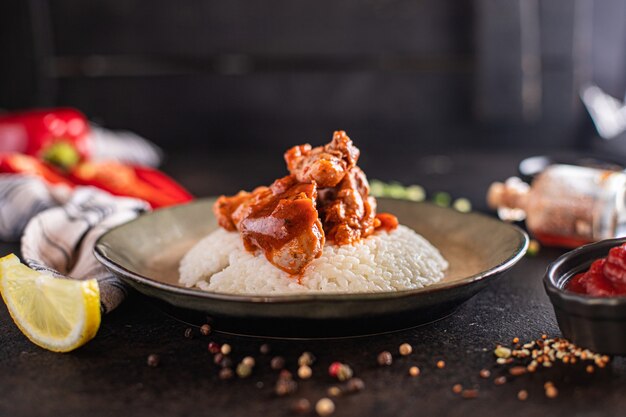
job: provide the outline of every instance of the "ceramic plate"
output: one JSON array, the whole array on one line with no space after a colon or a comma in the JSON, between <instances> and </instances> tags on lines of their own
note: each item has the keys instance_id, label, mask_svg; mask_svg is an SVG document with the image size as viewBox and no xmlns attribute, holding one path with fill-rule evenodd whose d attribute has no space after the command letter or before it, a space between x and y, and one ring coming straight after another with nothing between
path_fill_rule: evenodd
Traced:
<instances>
[{"instance_id":1,"label":"ceramic plate","mask_svg":"<svg viewBox=\"0 0 626 417\"><path fill-rule=\"evenodd\" d=\"M175 307L178 315L182 309L209 315L220 323L224 329L247 334L321 336L370 333L408 327L432 321L446 316L519 261L527 249L528 237L521 229L477 213L462 213L430 204L380 198L378 202L380 212L389 212L398 216L400 222L420 233L438 248L451 265L444 279L437 284L422 289L393 292L361 294L318 294L314 295L248 296L211 293L178 285L178 264L185 252L197 241L218 227L211 210L214 199L202 199L186 205L157 210L111 230L102 236L95 245L95 254L100 262L141 293L159 300L166 306Z\"/></svg>"}]
</instances>

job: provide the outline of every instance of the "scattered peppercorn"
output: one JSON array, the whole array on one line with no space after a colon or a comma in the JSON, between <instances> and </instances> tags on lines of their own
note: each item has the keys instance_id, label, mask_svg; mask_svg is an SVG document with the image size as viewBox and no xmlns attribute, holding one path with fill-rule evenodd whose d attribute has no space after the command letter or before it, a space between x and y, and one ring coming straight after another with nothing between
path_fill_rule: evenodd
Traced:
<instances>
[{"instance_id":1,"label":"scattered peppercorn","mask_svg":"<svg viewBox=\"0 0 626 417\"><path fill-rule=\"evenodd\" d=\"M286 369L282 369L279 374L279 378L286 379L292 379L293 377L291 372Z\"/></svg>"},{"instance_id":2,"label":"scattered peppercorn","mask_svg":"<svg viewBox=\"0 0 626 417\"><path fill-rule=\"evenodd\" d=\"M438 360L436 364L437 368L441 369L445 368L446 364L445 361L441 360Z\"/></svg>"},{"instance_id":3,"label":"scattered peppercorn","mask_svg":"<svg viewBox=\"0 0 626 417\"><path fill-rule=\"evenodd\" d=\"M527 368L523 366L515 366L509 369L509 373L513 376L519 376L527 373Z\"/></svg>"},{"instance_id":4,"label":"scattered peppercorn","mask_svg":"<svg viewBox=\"0 0 626 417\"><path fill-rule=\"evenodd\" d=\"M452 388L453 393L458 394L460 394L463 390L463 388L461 384L455 384Z\"/></svg>"},{"instance_id":5,"label":"scattered peppercorn","mask_svg":"<svg viewBox=\"0 0 626 417\"><path fill-rule=\"evenodd\" d=\"M392 364L393 360L392 354L388 351L382 351L377 357L377 361L379 365L384 366L388 366Z\"/></svg>"},{"instance_id":6,"label":"scattered peppercorn","mask_svg":"<svg viewBox=\"0 0 626 417\"><path fill-rule=\"evenodd\" d=\"M548 386L545 390L546 397L551 398L556 398L558 395L558 390L555 386L551 385L552 386Z\"/></svg>"},{"instance_id":7,"label":"scattered peppercorn","mask_svg":"<svg viewBox=\"0 0 626 417\"><path fill-rule=\"evenodd\" d=\"M315 361L315 357L309 352L303 352L298 359L298 363L300 366L304 365L311 366Z\"/></svg>"},{"instance_id":8,"label":"scattered peppercorn","mask_svg":"<svg viewBox=\"0 0 626 417\"><path fill-rule=\"evenodd\" d=\"M236 371L237 375L241 378L246 378L250 376L252 372L252 367L249 366L242 362L237 365Z\"/></svg>"},{"instance_id":9,"label":"scattered peppercorn","mask_svg":"<svg viewBox=\"0 0 626 417\"><path fill-rule=\"evenodd\" d=\"M184 337L188 339L192 339L194 336L193 328L189 327L185 329L184 333Z\"/></svg>"},{"instance_id":10,"label":"scattered peppercorn","mask_svg":"<svg viewBox=\"0 0 626 417\"><path fill-rule=\"evenodd\" d=\"M209 324L205 323L200 327L200 331L203 336L208 336L211 332L211 327Z\"/></svg>"},{"instance_id":11,"label":"scattered peppercorn","mask_svg":"<svg viewBox=\"0 0 626 417\"><path fill-rule=\"evenodd\" d=\"M223 355L228 355L231 353L232 349L230 345L228 344L223 344L220 350Z\"/></svg>"},{"instance_id":12,"label":"scattered peppercorn","mask_svg":"<svg viewBox=\"0 0 626 417\"><path fill-rule=\"evenodd\" d=\"M215 342L209 342L208 347L208 351L213 354L219 353L221 348L219 344Z\"/></svg>"},{"instance_id":13,"label":"scattered peppercorn","mask_svg":"<svg viewBox=\"0 0 626 417\"><path fill-rule=\"evenodd\" d=\"M271 369L275 370L279 370L284 368L285 364L285 362L284 358L280 356L275 356L277 357L272 358L270 362L270 365Z\"/></svg>"},{"instance_id":14,"label":"scattered peppercorn","mask_svg":"<svg viewBox=\"0 0 626 417\"><path fill-rule=\"evenodd\" d=\"M342 393L342 391L340 387L336 386L332 386L328 388L327 393L329 396L333 397L337 397L341 395Z\"/></svg>"},{"instance_id":15,"label":"scattered peppercorn","mask_svg":"<svg viewBox=\"0 0 626 417\"><path fill-rule=\"evenodd\" d=\"M470 399L477 398L479 394L479 391L476 389L466 389L462 391L461 396L466 399Z\"/></svg>"},{"instance_id":16,"label":"scattered peppercorn","mask_svg":"<svg viewBox=\"0 0 626 417\"><path fill-rule=\"evenodd\" d=\"M409 368L409 375L413 377L420 375L420 371L419 367L415 366L413 366Z\"/></svg>"},{"instance_id":17,"label":"scattered peppercorn","mask_svg":"<svg viewBox=\"0 0 626 417\"><path fill-rule=\"evenodd\" d=\"M595 367L594 369L593 365L587 365L586 368L586 372L591 374L595 372Z\"/></svg>"},{"instance_id":18,"label":"scattered peppercorn","mask_svg":"<svg viewBox=\"0 0 626 417\"><path fill-rule=\"evenodd\" d=\"M352 378L347 381L346 386L347 391L351 393L355 393L361 391L365 388L365 385L364 381L360 378Z\"/></svg>"},{"instance_id":19,"label":"scattered peppercorn","mask_svg":"<svg viewBox=\"0 0 626 417\"><path fill-rule=\"evenodd\" d=\"M317 413L320 417L324 417L332 414L335 410L335 405L333 401L331 399L327 398L321 398L316 404L315 409Z\"/></svg>"},{"instance_id":20,"label":"scattered peppercorn","mask_svg":"<svg viewBox=\"0 0 626 417\"><path fill-rule=\"evenodd\" d=\"M497 385L504 385L507 381L507 380L505 376L499 376L501 377L496 377L494 380L494 384Z\"/></svg>"},{"instance_id":21,"label":"scattered peppercorn","mask_svg":"<svg viewBox=\"0 0 626 417\"><path fill-rule=\"evenodd\" d=\"M297 383L293 379L289 378L279 378L276 384L275 389L275 393L279 396L283 396L288 395L294 393L297 389Z\"/></svg>"},{"instance_id":22,"label":"scattered peppercorn","mask_svg":"<svg viewBox=\"0 0 626 417\"><path fill-rule=\"evenodd\" d=\"M298 368L297 374L298 372L298 377L302 379L309 379L312 375L312 369L307 365L303 365Z\"/></svg>"},{"instance_id":23,"label":"scattered peppercorn","mask_svg":"<svg viewBox=\"0 0 626 417\"><path fill-rule=\"evenodd\" d=\"M271 352L271 348L269 344L262 344L259 349L260 353L264 355L268 354Z\"/></svg>"},{"instance_id":24,"label":"scattered peppercorn","mask_svg":"<svg viewBox=\"0 0 626 417\"><path fill-rule=\"evenodd\" d=\"M338 362L336 361L331 363L328 369L328 373L330 377L336 378L342 365L341 362Z\"/></svg>"},{"instance_id":25,"label":"scattered peppercorn","mask_svg":"<svg viewBox=\"0 0 626 417\"><path fill-rule=\"evenodd\" d=\"M221 361L219 365L223 368L230 368L233 366L233 362L231 358L227 356L224 356Z\"/></svg>"},{"instance_id":26,"label":"scattered peppercorn","mask_svg":"<svg viewBox=\"0 0 626 417\"><path fill-rule=\"evenodd\" d=\"M345 364L341 364L337 372L337 379L340 381L345 381L350 379L353 375L353 371L349 365Z\"/></svg>"},{"instance_id":27,"label":"scattered peppercorn","mask_svg":"<svg viewBox=\"0 0 626 417\"><path fill-rule=\"evenodd\" d=\"M479 373L480 377L486 379L488 379L491 375L491 371L490 371L487 369L482 369Z\"/></svg>"},{"instance_id":28,"label":"scattered peppercorn","mask_svg":"<svg viewBox=\"0 0 626 417\"><path fill-rule=\"evenodd\" d=\"M407 356L411 354L413 350L412 346L411 345L407 343L404 343L399 346L399 351L400 355L405 356Z\"/></svg>"},{"instance_id":29,"label":"scattered peppercorn","mask_svg":"<svg viewBox=\"0 0 626 417\"><path fill-rule=\"evenodd\" d=\"M219 379L226 380L233 378L233 372L231 368L222 368L219 372L218 377L219 375Z\"/></svg>"},{"instance_id":30,"label":"scattered peppercorn","mask_svg":"<svg viewBox=\"0 0 626 417\"><path fill-rule=\"evenodd\" d=\"M291 409L294 413L299 414L307 414L310 412L311 406L310 401L305 398L301 398L294 401L291 406Z\"/></svg>"},{"instance_id":31,"label":"scattered peppercorn","mask_svg":"<svg viewBox=\"0 0 626 417\"><path fill-rule=\"evenodd\" d=\"M517 393L517 397L520 401L524 401L528 399L528 391L526 390L521 390Z\"/></svg>"},{"instance_id":32,"label":"scattered peppercorn","mask_svg":"<svg viewBox=\"0 0 626 417\"><path fill-rule=\"evenodd\" d=\"M149 354L147 358L147 365L151 367L158 367L160 363L160 356L156 354Z\"/></svg>"},{"instance_id":33,"label":"scattered peppercorn","mask_svg":"<svg viewBox=\"0 0 626 417\"><path fill-rule=\"evenodd\" d=\"M255 360L254 358L250 356L247 356L243 358L242 363L246 365L247 366L251 367L251 368L255 366Z\"/></svg>"},{"instance_id":34,"label":"scattered peppercorn","mask_svg":"<svg viewBox=\"0 0 626 417\"><path fill-rule=\"evenodd\" d=\"M219 365L222 361L224 359L224 355L220 353L218 353L214 355L213 360L216 365Z\"/></svg>"}]
</instances>

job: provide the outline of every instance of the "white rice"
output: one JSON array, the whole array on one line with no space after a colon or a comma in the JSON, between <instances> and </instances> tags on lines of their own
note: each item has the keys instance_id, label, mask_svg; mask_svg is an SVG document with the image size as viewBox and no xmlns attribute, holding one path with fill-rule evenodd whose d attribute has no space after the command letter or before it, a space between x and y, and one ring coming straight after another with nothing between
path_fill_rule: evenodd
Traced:
<instances>
[{"instance_id":1,"label":"white rice","mask_svg":"<svg viewBox=\"0 0 626 417\"><path fill-rule=\"evenodd\" d=\"M196 287L211 292L260 295L306 293L346 293L394 291L421 288L439 282L443 277L448 264L436 248L425 239L407 227L401 225L391 233L379 232L354 245L337 246L328 244L324 247L323 254L309 265L300 279L293 277L269 263L262 253L253 254L245 250L239 234L220 229L213 232L200 241L185 255L180 264L180 283L188 287Z\"/></svg>"}]
</instances>

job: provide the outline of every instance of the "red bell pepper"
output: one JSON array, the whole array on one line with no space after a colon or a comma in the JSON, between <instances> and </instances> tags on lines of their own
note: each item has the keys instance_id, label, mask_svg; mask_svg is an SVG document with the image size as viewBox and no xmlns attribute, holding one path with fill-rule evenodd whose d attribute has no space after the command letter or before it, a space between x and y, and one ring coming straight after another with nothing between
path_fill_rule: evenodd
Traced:
<instances>
[{"instance_id":1,"label":"red bell pepper","mask_svg":"<svg viewBox=\"0 0 626 417\"><path fill-rule=\"evenodd\" d=\"M37 110L14 113L0 114L0 152L15 152L33 156L52 163L66 169L90 157L90 129L86 117L77 110L69 108L57 108L59 109Z\"/></svg>"},{"instance_id":2,"label":"red bell pepper","mask_svg":"<svg viewBox=\"0 0 626 417\"><path fill-rule=\"evenodd\" d=\"M112 161L100 162L91 161L78 164L69 172L68 177L75 184L96 186L114 195L134 197L147 201L152 208L156 208L184 203L192 200L193 196L171 178L159 171L151 168L127 165Z\"/></svg>"},{"instance_id":3,"label":"red bell pepper","mask_svg":"<svg viewBox=\"0 0 626 417\"><path fill-rule=\"evenodd\" d=\"M0 153L0 173L20 174L24 174L37 176L43 179L50 184L63 184L73 188L75 185L54 168L31 156L14 153Z\"/></svg>"}]
</instances>

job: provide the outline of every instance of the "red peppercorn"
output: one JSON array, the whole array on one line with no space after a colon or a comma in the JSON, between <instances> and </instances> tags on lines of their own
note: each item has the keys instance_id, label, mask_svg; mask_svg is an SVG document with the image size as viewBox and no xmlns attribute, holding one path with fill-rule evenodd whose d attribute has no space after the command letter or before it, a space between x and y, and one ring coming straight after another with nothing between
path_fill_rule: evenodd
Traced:
<instances>
[{"instance_id":1,"label":"red peppercorn","mask_svg":"<svg viewBox=\"0 0 626 417\"><path fill-rule=\"evenodd\" d=\"M215 342L209 342L208 347L208 351L213 354L216 354L220 352L221 348L219 344Z\"/></svg>"},{"instance_id":2,"label":"red peppercorn","mask_svg":"<svg viewBox=\"0 0 626 417\"><path fill-rule=\"evenodd\" d=\"M328 371L329 375L334 378L336 378L342 366L342 363L338 362L334 362L329 366Z\"/></svg>"}]
</instances>

